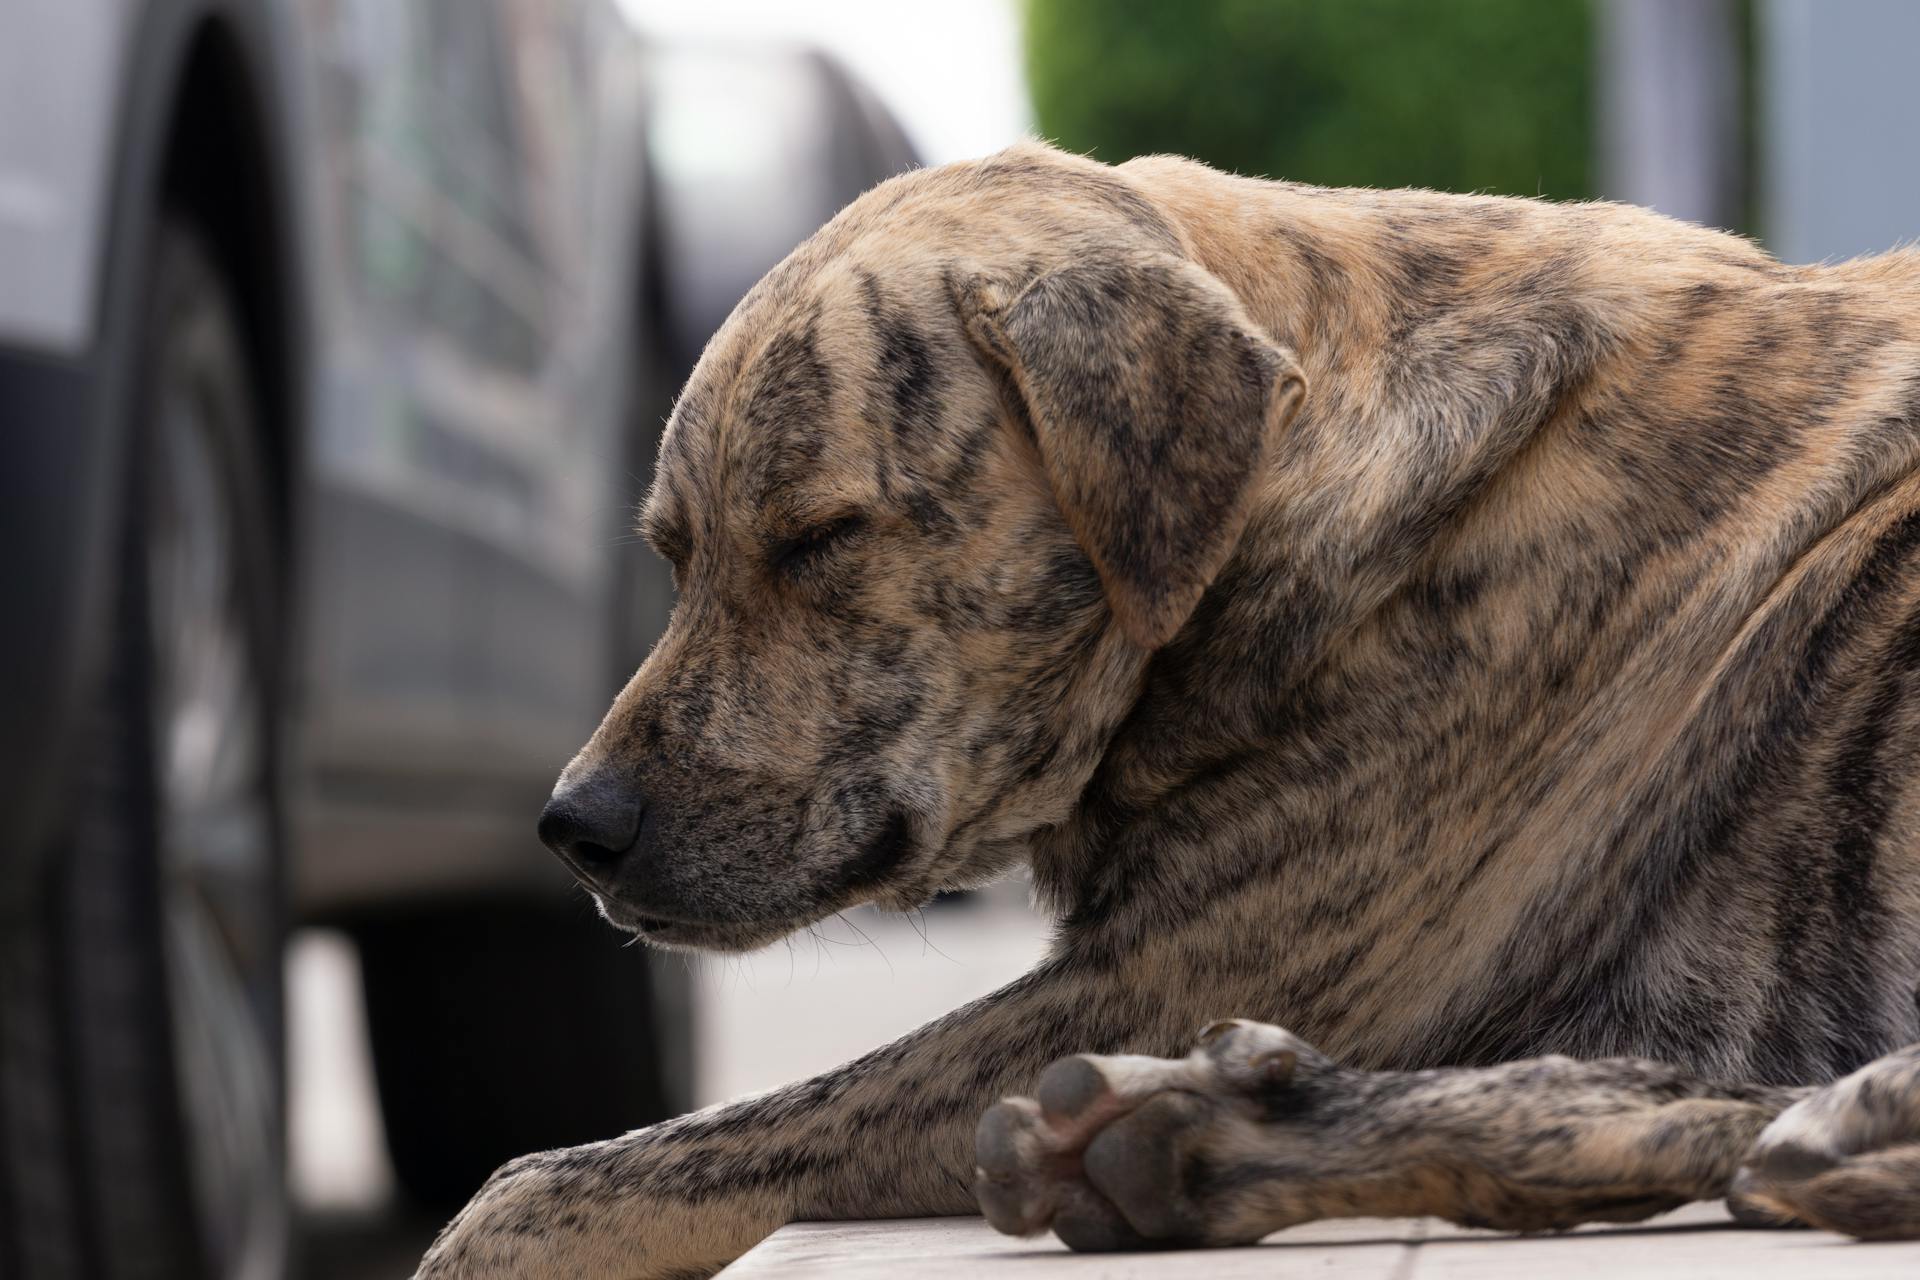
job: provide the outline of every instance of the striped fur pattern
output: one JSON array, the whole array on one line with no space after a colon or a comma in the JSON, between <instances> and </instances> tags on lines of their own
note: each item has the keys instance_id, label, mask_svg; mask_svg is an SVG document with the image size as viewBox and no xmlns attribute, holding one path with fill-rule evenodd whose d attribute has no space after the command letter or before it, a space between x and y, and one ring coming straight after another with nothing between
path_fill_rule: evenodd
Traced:
<instances>
[{"instance_id":1,"label":"striped fur pattern","mask_svg":"<svg viewBox=\"0 0 1920 1280\"><path fill-rule=\"evenodd\" d=\"M1635 1058L1584 1060L1553 1056L1483 1067L1368 1072L1340 1066L1282 1028L1236 1020L1208 1026L1184 1059L1077 1055L1043 1072L1034 1098L1010 1097L987 1110L977 1133L976 1193L989 1222L1009 1235L1051 1230L1073 1248L1093 1251L1248 1244L1287 1227L1324 1218L1437 1216L1470 1227L1537 1233L1593 1222L1633 1222L1696 1200L1727 1199L1737 1218L1755 1226L1815 1225L1869 1239L1911 1238L1920 1227L1920 1045L1889 1056L1829 1088L1719 1083L1666 1064Z\"/></svg>"},{"instance_id":2,"label":"striped fur pattern","mask_svg":"<svg viewBox=\"0 0 1920 1280\"><path fill-rule=\"evenodd\" d=\"M974 1121L1067 1053L1183 1055L1198 1011L1278 1023L1351 1071L1484 1067L1546 1054L1664 1061L1689 1078L1799 1086L1829 1081L1920 1036L1920 736L1920 254L1788 268L1745 241L1631 208L1255 182L1163 156L1111 167L1028 144L983 160L899 176L858 200L754 288L710 344L669 421L642 530L675 567L680 602L667 633L563 777L555 798L621 795L645 807L632 847L588 878L608 919L666 946L746 949L859 901L902 909L1025 863L1059 927L1048 959L1012 986L822 1077L592 1146L530 1156L505 1167L441 1236L423 1276L704 1275L789 1219L971 1212Z\"/></svg>"}]
</instances>

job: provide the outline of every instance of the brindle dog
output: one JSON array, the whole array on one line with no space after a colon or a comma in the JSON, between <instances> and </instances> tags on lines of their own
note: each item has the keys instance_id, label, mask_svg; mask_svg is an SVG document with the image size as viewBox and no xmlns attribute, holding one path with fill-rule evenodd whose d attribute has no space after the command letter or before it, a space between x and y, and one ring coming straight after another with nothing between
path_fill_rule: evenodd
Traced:
<instances>
[{"instance_id":1,"label":"brindle dog","mask_svg":"<svg viewBox=\"0 0 1920 1280\"><path fill-rule=\"evenodd\" d=\"M669 422L641 527L674 568L680 601L668 631L561 780L541 827L616 924L666 946L745 950L861 901L902 909L1025 863L1059 926L1049 958L1014 985L824 1076L604 1142L509 1163L445 1231L422 1267L426 1276L648 1276L708 1273L791 1219L973 1212L976 1118L1041 1078L1039 1103L1008 1102L981 1126L984 1207L1013 1230L1053 1223L1083 1245L1245 1240L1314 1214L1427 1212L1527 1229L1634 1215L1725 1192L1767 1121L1798 1095L1920 1036L1920 254L1788 268L1745 241L1631 208L1254 182L1167 157L1111 168L1035 145L889 181L854 203L756 286L709 345ZM1920 1092L1913 1049L1788 1111L1739 1176L1748 1201L1865 1234L1920 1226ZM1200 1009L1281 1020L1354 1070L1275 1029L1236 1025L1181 1062L1091 1058L1041 1072L1064 1053L1180 1053ZM1496 1064L1547 1052L1650 1062Z\"/></svg>"}]
</instances>

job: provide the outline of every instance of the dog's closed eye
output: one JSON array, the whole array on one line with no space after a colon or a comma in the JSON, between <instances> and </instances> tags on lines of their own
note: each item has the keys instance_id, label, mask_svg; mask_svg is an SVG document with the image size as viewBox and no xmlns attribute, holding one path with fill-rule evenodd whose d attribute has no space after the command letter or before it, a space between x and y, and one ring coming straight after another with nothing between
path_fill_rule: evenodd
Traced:
<instances>
[{"instance_id":1,"label":"dog's closed eye","mask_svg":"<svg viewBox=\"0 0 1920 1280\"><path fill-rule=\"evenodd\" d=\"M672 571L675 585L677 589L692 555L692 540L684 521L663 516L651 505L640 514L637 531L643 540L660 556L667 561Z\"/></svg>"},{"instance_id":2,"label":"dog's closed eye","mask_svg":"<svg viewBox=\"0 0 1920 1280\"><path fill-rule=\"evenodd\" d=\"M866 517L858 513L849 513L807 527L795 535L780 540L772 546L770 556L774 568L782 573L797 574L820 563L832 553L848 544L868 527Z\"/></svg>"}]
</instances>

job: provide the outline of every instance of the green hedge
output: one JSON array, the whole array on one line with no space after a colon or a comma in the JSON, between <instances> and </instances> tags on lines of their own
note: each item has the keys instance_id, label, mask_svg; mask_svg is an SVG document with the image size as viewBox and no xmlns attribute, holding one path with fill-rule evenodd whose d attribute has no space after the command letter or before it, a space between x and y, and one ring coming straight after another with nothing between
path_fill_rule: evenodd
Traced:
<instances>
[{"instance_id":1,"label":"green hedge","mask_svg":"<svg viewBox=\"0 0 1920 1280\"><path fill-rule=\"evenodd\" d=\"M1151 151L1187 154L1232 171L1332 185L1403 186L1576 198L1591 195L1591 15L1588 0L1027 0L1025 55L1040 131L1063 146L1113 163Z\"/></svg>"}]
</instances>

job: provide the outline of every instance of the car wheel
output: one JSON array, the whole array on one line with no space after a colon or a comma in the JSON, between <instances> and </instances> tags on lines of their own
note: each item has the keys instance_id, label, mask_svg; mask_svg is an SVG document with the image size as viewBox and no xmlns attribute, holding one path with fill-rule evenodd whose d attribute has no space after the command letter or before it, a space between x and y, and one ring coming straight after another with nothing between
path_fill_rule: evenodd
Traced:
<instances>
[{"instance_id":1,"label":"car wheel","mask_svg":"<svg viewBox=\"0 0 1920 1280\"><path fill-rule=\"evenodd\" d=\"M71 823L52 857L34 926L7 940L0 1050L0 1220L13 1276L273 1277L285 1270L289 1224L284 1175L281 1067L281 927L276 780L273 557L256 456L257 424L230 293L201 241L181 222L165 218L157 232L136 391L111 612L101 671L89 693Z\"/></svg>"},{"instance_id":2,"label":"car wheel","mask_svg":"<svg viewBox=\"0 0 1920 1280\"><path fill-rule=\"evenodd\" d=\"M608 1138L677 1114L689 1105L689 985L686 968L629 946L577 902L478 902L393 912L356 925L381 1109L397 1181L417 1205L443 1211L458 1207L503 1162L532 1151Z\"/></svg>"}]
</instances>

